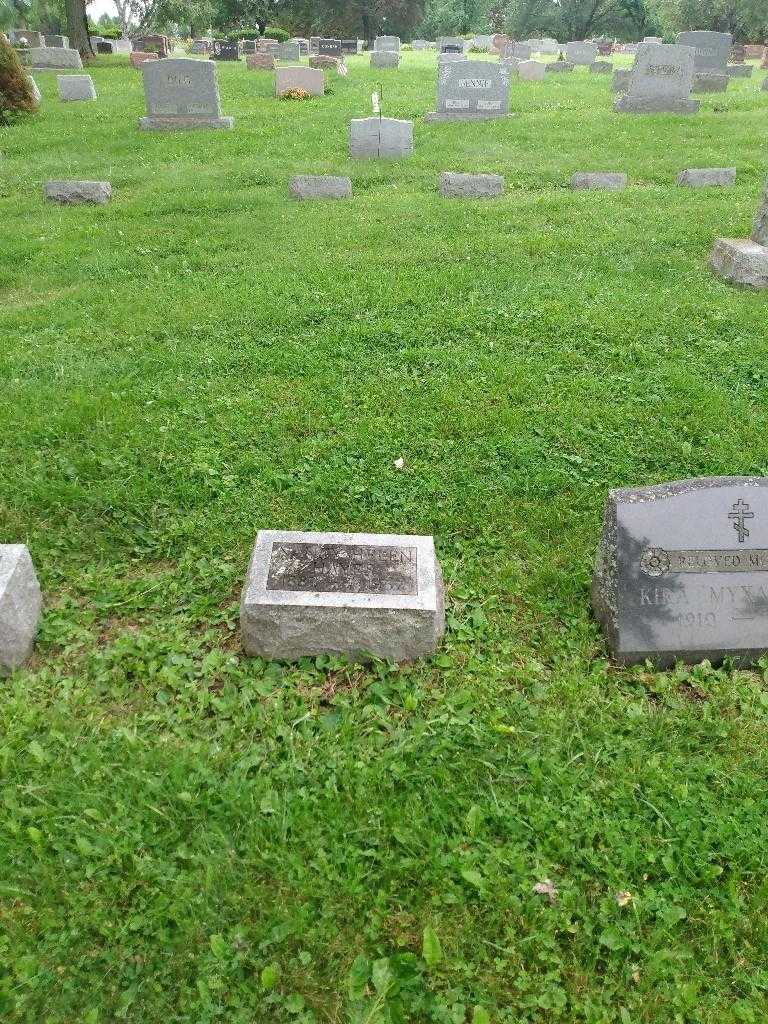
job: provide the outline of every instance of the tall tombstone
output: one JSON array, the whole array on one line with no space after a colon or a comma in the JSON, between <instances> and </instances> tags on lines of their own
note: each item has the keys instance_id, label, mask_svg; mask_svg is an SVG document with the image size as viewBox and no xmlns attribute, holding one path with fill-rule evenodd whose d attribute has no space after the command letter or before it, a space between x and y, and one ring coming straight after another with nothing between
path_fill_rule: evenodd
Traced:
<instances>
[{"instance_id":1,"label":"tall tombstone","mask_svg":"<svg viewBox=\"0 0 768 1024\"><path fill-rule=\"evenodd\" d=\"M393 51L399 53L401 46L401 41L399 37L386 35L376 36L374 43L374 49L378 51Z\"/></svg>"},{"instance_id":2,"label":"tall tombstone","mask_svg":"<svg viewBox=\"0 0 768 1024\"><path fill-rule=\"evenodd\" d=\"M432 537L357 533L314 533L263 530L258 533L241 598L240 625L245 654L292 661L308 655L343 654L359 660L371 655L401 663L434 653L444 633L444 587Z\"/></svg>"},{"instance_id":3,"label":"tall tombstone","mask_svg":"<svg viewBox=\"0 0 768 1024\"><path fill-rule=\"evenodd\" d=\"M424 116L427 122L462 120L481 120L508 116L510 76L510 69L503 63L493 63L483 60L462 60L440 65L438 71L437 110Z\"/></svg>"},{"instance_id":4,"label":"tall tombstone","mask_svg":"<svg viewBox=\"0 0 768 1024\"><path fill-rule=\"evenodd\" d=\"M611 655L624 664L643 663L647 658L663 669L676 661L697 662L706 659L719 663L726 657L750 665L768 651L768 478L742 477L713 477L667 483L639 489L620 489L609 492L593 581L592 596L593 610L606 635Z\"/></svg>"},{"instance_id":5,"label":"tall tombstone","mask_svg":"<svg viewBox=\"0 0 768 1024\"><path fill-rule=\"evenodd\" d=\"M144 130L228 129L233 127L233 118L222 116L215 64L208 61L200 61L189 58L168 58L144 63L141 67L148 115L139 119L139 127Z\"/></svg>"},{"instance_id":6,"label":"tall tombstone","mask_svg":"<svg viewBox=\"0 0 768 1024\"><path fill-rule=\"evenodd\" d=\"M570 63L576 66L589 66L596 60L598 53L598 47L596 43L585 41L572 41L567 43L565 56L566 62Z\"/></svg>"},{"instance_id":7,"label":"tall tombstone","mask_svg":"<svg viewBox=\"0 0 768 1024\"><path fill-rule=\"evenodd\" d=\"M759 290L768 289L768 181L766 181L762 197L749 239L717 238L713 247L709 262L710 267L717 275L730 284Z\"/></svg>"},{"instance_id":8,"label":"tall tombstone","mask_svg":"<svg viewBox=\"0 0 768 1024\"><path fill-rule=\"evenodd\" d=\"M644 43L640 46L630 76L627 92L619 96L614 102L614 110L618 112L645 114L665 112L681 114L692 114L699 110L699 101L690 99L693 82L693 53L690 47L681 45Z\"/></svg>"},{"instance_id":9,"label":"tall tombstone","mask_svg":"<svg viewBox=\"0 0 768 1024\"><path fill-rule=\"evenodd\" d=\"M726 74L726 68L732 43L732 35L727 33L708 31L686 31L678 34L676 41L677 45L692 47L694 56L694 74Z\"/></svg>"}]
</instances>

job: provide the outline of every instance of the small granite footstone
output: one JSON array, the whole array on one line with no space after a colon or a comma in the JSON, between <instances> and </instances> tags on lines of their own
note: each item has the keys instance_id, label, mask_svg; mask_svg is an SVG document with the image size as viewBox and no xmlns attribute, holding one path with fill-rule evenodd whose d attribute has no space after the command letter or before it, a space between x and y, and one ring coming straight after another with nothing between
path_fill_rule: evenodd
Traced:
<instances>
[{"instance_id":1,"label":"small granite footstone","mask_svg":"<svg viewBox=\"0 0 768 1024\"><path fill-rule=\"evenodd\" d=\"M736 168L705 168L703 169L686 169L680 172L676 180L677 185L694 188L711 187L726 187L734 184L736 177Z\"/></svg>"},{"instance_id":2,"label":"small granite footstone","mask_svg":"<svg viewBox=\"0 0 768 1024\"><path fill-rule=\"evenodd\" d=\"M677 661L698 662L707 659L717 664L728 656L741 664L752 664L768 650L768 478L719 477L672 482L641 489L611 490L605 507L602 538L597 554L592 591L592 605L614 659L625 664L642 663L647 659L663 669Z\"/></svg>"},{"instance_id":3,"label":"small granite footstone","mask_svg":"<svg viewBox=\"0 0 768 1024\"><path fill-rule=\"evenodd\" d=\"M21 544L0 545L0 675L4 675L23 664L31 654L38 629L42 606L42 596L30 554L26 546Z\"/></svg>"},{"instance_id":4,"label":"small granite footstone","mask_svg":"<svg viewBox=\"0 0 768 1024\"><path fill-rule=\"evenodd\" d=\"M572 175L570 182L571 188L575 190L589 189L610 190L620 190L625 188L627 184L627 175L622 173L608 172L577 172Z\"/></svg>"},{"instance_id":5,"label":"small granite footstone","mask_svg":"<svg viewBox=\"0 0 768 1024\"><path fill-rule=\"evenodd\" d=\"M263 53L246 54L246 65L249 70L264 70L275 71L275 59L271 54Z\"/></svg>"},{"instance_id":6,"label":"small granite footstone","mask_svg":"<svg viewBox=\"0 0 768 1024\"><path fill-rule=\"evenodd\" d=\"M761 290L768 288L768 248L750 239L730 239L720 238L715 241L709 260L709 266L717 276L731 284Z\"/></svg>"},{"instance_id":7,"label":"small granite footstone","mask_svg":"<svg viewBox=\"0 0 768 1024\"><path fill-rule=\"evenodd\" d=\"M97 96L93 82L90 75L71 75L63 76L59 75L57 80L59 99L64 102L96 100Z\"/></svg>"},{"instance_id":8,"label":"small granite footstone","mask_svg":"<svg viewBox=\"0 0 768 1024\"><path fill-rule=\"evenodd\" d=\"M45 182L44 193L46 199L63 204L80 204L89 203L103 205L111 200L112 190L110 182L95 181L62 180Z\"/></svg>"},{"instance_id":9,"label":"small granite footstone","mask_svg":"<svg viewBox=\"0 0 768 1024\"><path fill-rule=\"evenodd\" d=\"M551 62L546 65L546 73L562 73L573 72L575 65L572 63L564 61L554 61L556 62Z\"/></svg>"},{"instance_id":10,"label":"small granite footstone","mask_svg":"<svg viewBox=\"0 0 768 1024\"><path fill-rule=\"evenodd\" d=\"M727 91L729 78L726 74L695 74L693 75L692 93L719 93Z\"/></svg>"},{"instance_id":11,"label":"small granite footstone","mask_svg":"<svg viewBox=\"0 0 768 1024\"><path fill-rule=\"evenodd\" d=\"M369 655L401 662L433 654L444 632L444 594L442 577L431 537L376 534L334 533L311 533L265 530L258 533L242 595L240 622L245 654L292 661L307 655L344 654L356 659Z\"/></svg>"},{"instance_id":12,"label":"small granite footstone","mask_svg":"<svg viewBox=\"0 0 768 1024\"><path fill-rule=\"evenodd\" d=\"M351 178L338 176L324 176L298 175L290 179L289 190L292 197L301 200L328 199L343 199L351 197L352 193Z\"/></svg>"},{"instance_id":13,"label":"small granite footstone","mask_svg":"<svg viewBox=\"0 0 768 1024\"><path fill-rule=\"evenodd\" d=\"M597 74L609 74L613 72L613 63L608 61L596 61L589 66L590 73Z\"/></svg>"},{"instance_id":14,"label":"small granite footstone","mask_svg":"<svg viewBox=\"0 0 768 1024\"><path fill-rule=\"evenodd\" d=\"M751 234L750 239L716 239L709 260L710 268L720 277L729 283L762 290L768 288L768 182L766 182Z\"/></svg>"},{"instance_id":15,"label":"small granite footstone","mask_svg":"<svg viewBox=\"0 0 768 1024\"><path fill-rule=\"evenodd\" d=\"M736 65L726 65L726 73L729 78L751 78L753 69L751 65L743 64Z\"/></svg>"},{"instance_id":16,"label":"small granite footstone","mask_svg":"<svg viewBox=\"0 0 768 1024\"><path fill-rule=\"evenodd\" d=\"M495 174L473 174L453 172L441 172L439 180L440 193L443 198L466 198L470 199L485 198L494 198L504 193L505 181L503 176Z\"/></svg>"}]
</instances>

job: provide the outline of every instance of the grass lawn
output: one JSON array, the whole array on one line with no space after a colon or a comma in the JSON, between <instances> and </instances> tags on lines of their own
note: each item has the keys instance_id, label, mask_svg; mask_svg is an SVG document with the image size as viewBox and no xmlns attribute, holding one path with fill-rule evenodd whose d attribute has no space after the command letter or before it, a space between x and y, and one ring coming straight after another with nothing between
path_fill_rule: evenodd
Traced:
<instances>
[{"instance_id":1,"label":"grass lawn","mask_svg":"<svg viewBox=\"0 0 768 1024\"><path fill-rule=\"evenodd\" d=\"M35 658L0 688L0 1018L37 1024L267 1024L605 1022L764 1022L768 1016L768 672L696 667L663 673L613 667L588 607L591 569L607 489L710 474L768 474L768 295L729 289L705 265L715 236L747 237L768 167L768 93L758 91L763 72L705 97L697 117L614 115L609 77L575 73L512 86L513 118L482 124L424 125L421 115L435 108L435 55L406 53L399 72L371 72L367 57L350 58L347 79L329 72L330 95L304 103L273 100L271 74L218 64L223 113L236 117L232 132L140 133L142 76L116 57L94 63L97 103L58 103L55 72L35 74L45 97L39 116L0 132L0 538L29 544L47 600ZM287 667L241 656L237 624L239 591L256 531L265 528L433 533L449 590L449 631L441 654L415 666L358 668L325 658ZM370 112L370 91L381 81L384 115L415 119L415 156L396 163L348 160L347 121ZM440 170L500 172L507 178L504 197L477 203L439 199ZM42 182L67 177L111 180L115 199L101 209L44 204ZM292 173L350 174L355 196L344 203L296 203L286 196ZM673 184L683 167L737 166L734 189L687 190ZM624 170L631 180L625 192L570 192L575 170ZM557 894L532 891L548 878Z\"/></svg>"}]
</instances>

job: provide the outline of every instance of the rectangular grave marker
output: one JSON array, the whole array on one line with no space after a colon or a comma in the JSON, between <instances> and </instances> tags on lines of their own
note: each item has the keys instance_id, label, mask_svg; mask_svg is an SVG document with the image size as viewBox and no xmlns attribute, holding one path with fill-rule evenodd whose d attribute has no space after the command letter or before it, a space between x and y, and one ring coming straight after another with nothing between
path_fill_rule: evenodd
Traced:
<instances>
[{"instance_id":1,"label":"rectangular grave marker","mask_svg":"<svg viewBox=\"0 0 768 1024\"><path fill-rule=\"evenodd\" d=\"M333 533L305 533L290 531L259 531L241 600L241 631L246 654L289 660L326 653L343 653L355 657L369 654L398 661L409 660L434 652L444 631L444 603L442 578L431 537L373 534Z\"/></svg>"},{"instance_id":2,"label":"rectangular grave marker","mask_svg":"<svg viewBox=\"0 0 768 1024\"><path fill-rule=\"evenodd\" d=\"M438 73L438 88L437 111L426 115L425 120L429 122L448 120L470 120L503 117L508 115L510 70L505 64L486 61L461 59L440 65Z\"/></svg>"},{"instance_id":3,"label":"rectangular grave marker","mask_svg":"<svg viewBox=\"0 0 768 1024\"><path fill-rule=\"evenodd\" d=\"M669 667L677 659L693 663L705 659L720 663L726 656L749 664L768 651L768 478L719 477L668 483L646 488L610 491L605 511L603 534L597 558L593 586L593 609L606 634L611 654L622 663L639 663L649 659L661 667Z\"/></svg>"},{"instance_id":4,"label":"rectangular grave marker","mask_svg":"<svg viewBox=\"0 0 768 1024\"><path fill-rule=\"evenodd\" d=\"M617 98L614 104L614 111L643 114L665 112L689 114L699 111L699 102L690 98L693 81L693 54L690 47L681 45L643 43L639 48L629 79L627 92Z\"/></svg>"},{"instance_id":5,"label":"rectangular grave marker","mask_svg":"<svg viewBox=\"0 0 768 1024\"><path fill-rule=\"evenodd\" d=\"M143 63L141 67L148 115L139 120L139 127L144 130L178 130L204 128L211 129L230 129L233 125L233 117L222 117L215 64L209 61L201 61L188 58L167 58Z\"/></svg>"}]
</instances>

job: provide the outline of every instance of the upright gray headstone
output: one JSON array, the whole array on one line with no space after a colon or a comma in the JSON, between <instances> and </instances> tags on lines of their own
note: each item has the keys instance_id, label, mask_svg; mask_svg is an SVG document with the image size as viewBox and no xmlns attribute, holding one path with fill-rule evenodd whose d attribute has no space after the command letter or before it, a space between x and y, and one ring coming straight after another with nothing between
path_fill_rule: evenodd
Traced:
<instances>
[{"instance_id":1,"label":"upright gray headstone","mask_svg":"<svg viewBox=\"0 0 768 1024\"><path fill-rule=\"evenodd\" d=\"M8 34L9 40L13 46L25 46L31 48L45 47L46 43L43 34L38 31L25 29L10 30Z\"/></svg>"},{"instance_id":2,"label":"upright gray headstone","mask_svg":"<svg viewBox=\"0 0 768 1024\"><path fill-rule=\"evenodd\" d=\"M31 654L39 625L42 606L42 596L32 560L27 547L21 544L0 544L0 675L4 675L23 664Z\"/></svg>"},{"instance_id":3,"label":"upright gray headstone","mask_svg":"<svg viewBox=\"0 0 768 1024\"><path fill-rule=\"evenodd\" d=\"M350 121L349 151L351 158L399 158L409 156L413 153L413 121L375 117L360 119L354 119Z\"/></svg>"},{"instance_id":4,"label":"upright gray headstone","mask_svg":"<svg viewBox=\"0 0 768 1024\"><path fill-rule=\"evenodd\" d=\"M455 53L464 54L466 50L465 39L455 36L440 36L437 41L437 48L439 53L451 52Z\"/></svg>"},{"instance_id":5,"label":"upright gray headstone","mask_svg":"<svg viewBox=\"0 0 768 1024\"><path fill-rule=\"evenodd\" d=\"M699 102L690 98L693 79L693 53L689 46L643 43L639 48L631 73L628 91L614 100L615 111L643 114L663 112L690 114L699 111Z\"/></svg>"},{"instance_id":6,"label":"upright gray headstone","mask_svg":"<svg viewBox=\"0 0 768 1024\"><path fill-rule=\"evenodd\" d=\"M678 660L696 662L706 659L717 663L727 656L747 665L768 651L768 478L714 477L667 483L652 487L611 491L605 508L603 534L596 561L592 598L594 611L605 632L611 654L622 663L641 663L647 659L664 668Z\"/></svg>"},{"instance_id":7,"label":"upright gray headstone","mask_svg":"<svg viewBox=\"0 0 768 1024\"><path fill-rule=\"evenodd\" d=\"M75 101L88 101L95 100L97 96L93 81L90 75L58 75L57 80L59 99L66 102Z\"/></svg>"},{"instance_id":8,"label":"upright gray headstone","mask_svg":"<svg viewBox=\"0 0 768 1024\"><path fill-rule=\"evenodd\" d=\"M76 49L42 47L31 49L23 53L23 63L35 70L81 70L83 66L80 54Z\"/></svg>"},{"instance_id":9,"label":"upright gray headstone","mask_svg":"<svg viewBox=\"0 0 768 1024\"><path fill-rule=\"evenodd\" d=\"M69 41L68 37L61 35L46 35L44 39L44 46L50 48L62 48L69 49Z\"/></svg>"},{"instance_id":10,"label":"upright gray headstone","mask_svg":"<svg viewBox=\"0 0 768 1024\"><path fill-rule=\"evenodd\" d=\"M377 51L392 51L398 53L400 52L401 44L400 38L396 36L384 35L376 37L374 41L374 49Z\"/></svg>"},{"instance_id":11,"label":"upright gray headstone","mask_svg":"<svg viewBox=\"0 0 768 1024\"><path fill-rule=\"evenodd\" d=\"M701 74L725 74L732 41L732 37L730 33L707 31L685 31L678 34L676 41L677 45L692 47L694 55L694 73Z\"/></svg>"},{"instance_id":12,"label":"upright gray headstone","mask_svg":"<svg viewBox=\"0 0 768 1024\"><path fill-rule=\"evenodd\" d=\"M576 66L588 66L594 63L598 55L598 44L584 41L572 41L567 43L565 57L566 61Z\"/></svg>"},{"instance_id":13,"label":"upright gray headstone","mask_svg":"<svg viewBox=\"0 0 768 1024\"><path fill-rule=\"evenodd\" d=\"M277 48L276 59L289 62L296 62L300 60L301 54L300 44L297 42L283 42Z\"/></svg>"},{"instance_id":14,"label":"upright gray headstone","mask_svg":"<svg viewBox=\"0 0 768 1024\"><path fill-rule=\"evenodd\" d=\"M401 662L428 655L436 650L444 631L444 601L442 577L431 537L356 533L311 533L263 530L257 536L241 601L241 633L246 654L288 660L323 654L345 654L354 658L369 655Z\"/></svg>"},{"instance_id":15,"label":"upright gray headstone","mask_svg":"<svg viewBox=\"0 0 768 1024\"><path fill-rule=\"evenodd\" d=\"M510 71L506 65L482 60L459 60L440 65L438 73L437 111L426 115L425 121L476 120L503 117L508 115Z\"/></svg>"},{"instance_id":16,"label":"upright gray headstone","mask_svg":"<svg viewBox=\"0 0 768 1024\"><path fill-rule=\"evenodd\" d=\"M141 65L148 116L139 119L139 127L145 130L228 129L233 127L233 117L222 117L215 63L208 61L201 61L188 58L166 58L161 60L146 62Z\"/></svg>"}]
</instances>

